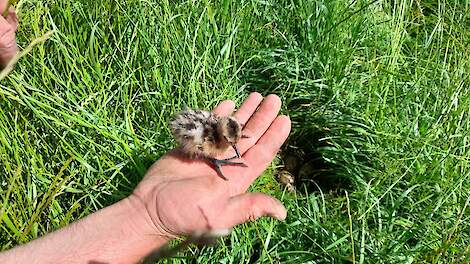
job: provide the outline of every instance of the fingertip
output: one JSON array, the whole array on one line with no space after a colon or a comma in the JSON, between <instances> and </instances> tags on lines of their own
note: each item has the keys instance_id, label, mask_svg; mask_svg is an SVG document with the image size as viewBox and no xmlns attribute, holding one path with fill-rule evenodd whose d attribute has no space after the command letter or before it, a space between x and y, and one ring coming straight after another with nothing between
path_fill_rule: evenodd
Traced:
<instances>
[{"instance_id":1,"label":"fingertip","mask_svg":"<svg viewBox=\"0 0 470 264\"><path fill-rule=\"evenodd\" d=\"M268 94L270 95L266 96L265 100L270 102L272 105L276 107L276 108L281 106L282 103L280 97L278 95L274 94Z\"/></svg>"},{"instance_id":2,"label":"fingertip","mask_svg":"<svg viewBox=\"0 0 470 264\"><path fill-rule=\"evenodd\" d=\"M219 105L222 105L227 108L233 109L235 108L235 104L234 101L230 100L226 100L222 101Z\"/></svg>"},{"instance_id":3,"label":"fingertip","mask_svg":"<svg viewBox=\"0 0 470 264\"><path fill-rule=\"evenodd\" d=\"M2 12L2 13L7 9L8 5L8 0L2 0L4 1L0 1L0 12Z\"/></svg>"},{"instance_id":4,"label":"fingertip","mask_svg":"<svg viewBox=\"0 0 470 264\"><path fill-rule=\"evenodd\" d=\"M271 206L271 211L266 215L281 221L285 220L287 216L287 211L283 204L277 199L271 196L268 196L271 201L272 201Z\"/></svg>"},{"instance_id":5,"label":"fingertip","mask_svg":"<svg viewBox=\"0 0 470 264\"><path fill-rule=\"evenodd\" d=\"M277 120L277 122L279 122L283 132L285 132L289 133L291 129L291 121L289 116L283 115L281 115L276 118Z\"/></svg>"},{"instance_id":6,"label":"fingertip","mask_svg":"<svg viewBox=\"0 0 470 264\"><path fill-rule=\"evenodd\" d=\"M289 122L290 124L290 117L286 115L280 115L277 117L285 120Z\"/></svg>"},{"instance_id":7,"label":"fingertip","mask_svg":"<svg viewBox=\"0 0 470 264\"><path fill-rule=\"evenodd\" d=\"M281 221L284 221L285 220L287 216L287 212L286 208L282 205L282 209L280 211L277 215L276 218Z\"/></svg>"},{"instance_id":8,"label":"fingertip","mask_svg":"<svg viewBox=\"0 0 470 264\"><path fill-rule=\"evenodd\" d=\"M275 211L273 215L272 216L278 220L282 221L286 219L287 215L287 211L283 204L277 199L273 197L272 198L275 204Z\"/></svg>"},{"instance_id":9,"label":"fingertip","mask_svg":"<svg viewBox=\"0 0 470 264\"><path fill-rule=\"evenodd\" d=\"M218 106L212 111L218 115L223 116L231 115L235 108L235 103L231 100L225 100L218 104Z\"/></svg>"},{"instance_id":10,"label":"fingertip","mask_svg":"<svg viewBox=\"0 0 470 264\"><path fill-rule=\"evenodd\" d=\"M248 99L256 100L255 99L257 100L255 101L261 101L263 97L260 93L256 92L252 92L252 94L251 92L247 98Z\"/></svg>"},{"instance_id":11,"label":"fingertip","mask_svg":"<svg viewBox=\"0 0 470 264\"><path fill-rule=\"evenodd\" d=\"M278 142L279 140L279 146L277 147L280 147L288 136L291 130L291 121L289 117L285 115L280 115L275 119L266 133L260 140L259 142L263 142L268 138L269 143ZM271 140L275 139L275 141Z\"/></svg>"},{"instance_id":12,"label":"fingertip","mask_svg":"<svg viewBox=\"0 0 470 264\"><path fill-rule=\"evenodd\" d=\"M269 195L262 193L253 193L253 196L258 204L262 201L263 201L263 205L261 205L265 207L264 215L272 217L282 221L283 220L285 219L287 215L287 211L283 204L276 198L270 195Z\"/></svg>"},{"instance_id":13,"label":"fingertip","mask_svg":"<svg viewBox=\"0 0 470 264\"><path fill-rule=\"evenodd\" d=\"M241 123L246 123L256 110L259 106L262 101L263 101L263 97L260 93L256 92L252 92L254 93L250 93L236 112L234 116Z\"/></svg>"}]
</instances>

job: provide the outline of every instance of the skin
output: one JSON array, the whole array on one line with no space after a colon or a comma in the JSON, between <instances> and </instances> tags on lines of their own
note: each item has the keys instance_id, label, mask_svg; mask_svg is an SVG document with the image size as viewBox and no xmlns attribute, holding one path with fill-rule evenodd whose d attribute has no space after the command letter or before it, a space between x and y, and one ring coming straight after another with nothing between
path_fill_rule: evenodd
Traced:
<instances>
[{"instance_id":1,"label":"skin","mask_svg":"<svg viewBox=\"0 0 470 264\"><path fill-rule=\"evenodd\" d=\"M291 124L287 116L277 116L281 105L280 99L273 94L263 98L259 93L251 93L235 114L236 119L247 124L242 132L250 137L244 138L238 144L242 160L248 167L230 166L223 167L228 181L222 180L208 163L200 160L183 159L178 150L172 150L152 165L142 181L130 196L111 206L98 211L64 228L26 244L0 254L0 263L135 263L141 260L152 251L162 246L174 237L190 234L196 231L231 228L236 225L265 216L270 216L283 221L286 216L286 210L282 204L273 197L260 193L246 193L247 189L258 176L263 172L273 159L290 132ZM234 109L234 102L225 100L213 111L220 115L230 115ZM233 156L233 149L222 156Z\"/></svg>"},{"instance_id":2,"label":"skin","mask_svg":"<svg viewBox=\"0 0 470 264\"><path fill-rule=\"evenodd\" d=\"M6 66L9 61L18 53L18 47L16 41L15 33L18 27L18 19L15 12L14 7L9 7L6 17L0 15L0 65L2 68ZM8 5L8 0L0 0L0 14L4 14L5 11Z\"/></svg>"}]
</instances>

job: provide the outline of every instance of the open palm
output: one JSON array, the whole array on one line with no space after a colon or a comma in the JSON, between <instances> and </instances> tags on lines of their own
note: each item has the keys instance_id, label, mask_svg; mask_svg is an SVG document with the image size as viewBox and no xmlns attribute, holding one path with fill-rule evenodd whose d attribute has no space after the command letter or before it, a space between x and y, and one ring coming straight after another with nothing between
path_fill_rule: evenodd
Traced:
<instances>
[{"instance_id":1,"label":"open palm","mask_svg":"<svg viewBox=\"0 0 470 264\"><path fill-rule=\"evenodd\" d=\"M223 180L209 163L202 160L190 160L181 155L177 149L169 152L153 164L142 181L135 190L133 195L143 202L158 233L170 236L189 234L195 231L225 228L230 228L235 225L267 215L283 220L286 215L286 210L278 200L270 196L260 193L245 193L253 181L263 172L273 159L290 132L290 119L285 116L278 116L281 104L280 99L274 95L270 95L263 99L259 93L251 93L234 115L239 122L246 125L243 129L243 134L250 137L241 139L238 145L243 161L248 167L234 166L224 166L222 169L228 180ZM234 102L225 100L214 109L214 113L222 116L231 115L234 110ZM223 158L234 156L229 151Z\"/></svg>"}]
</instances>

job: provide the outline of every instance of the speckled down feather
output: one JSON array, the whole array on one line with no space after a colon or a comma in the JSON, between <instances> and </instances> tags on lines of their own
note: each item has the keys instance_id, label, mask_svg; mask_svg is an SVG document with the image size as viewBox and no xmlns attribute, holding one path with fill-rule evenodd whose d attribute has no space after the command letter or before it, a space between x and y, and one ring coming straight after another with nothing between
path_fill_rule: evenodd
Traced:
<instances>
[{"instance_id":1,"label":"speckled down feather","mask_svg":"<svg viewBox=\"0 0 470 264\"><path fill-rule=\"evenodd\" d=\"M236 144L241 137L241 127L234 117L220 117L211 112L195 109L186 109L177 114L171 122L170 126L175 138L185 153L192 157L215 157L225 152L232 144Z\"/></svg>"}]
</instances>

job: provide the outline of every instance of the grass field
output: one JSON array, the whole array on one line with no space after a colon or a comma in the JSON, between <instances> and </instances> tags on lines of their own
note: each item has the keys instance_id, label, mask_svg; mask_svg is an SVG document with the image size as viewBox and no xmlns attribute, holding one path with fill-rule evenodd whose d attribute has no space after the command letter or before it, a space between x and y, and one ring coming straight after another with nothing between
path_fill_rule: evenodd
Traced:
<instances>
[{"instance_id":1,"label":"grass field","mask_svg":"<svg viewBox=\"0 0 470 264\"><path fill-rule=\"evenodd\" d=\"M21 23L17 36L21 48L52 29L53 35L20 60L14 71L0 83L0 245L6 249L54 230L118 200L130 193L150 164L174 145L167 124L169 115L185 106L211 108L223 99L233 99L239 104L250 91L279 94L283 100L283 112L292 116L293 130L282 154L299 157L308 166L299 173L297 194L288 193L275 180L276 171L285 163L279 158L252 188L278 196L289 209L285 223L267 219L240 226L219 247L193 248L167 263L470 263L470 1L399 0L379 1L346 0L324 1L157 1L148 0L54 1L25 0L19 2L18 10Z\"/></svg>"}]
</instances>

